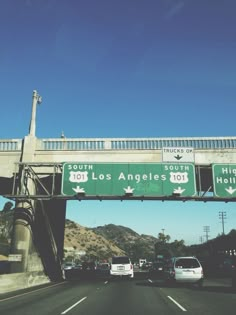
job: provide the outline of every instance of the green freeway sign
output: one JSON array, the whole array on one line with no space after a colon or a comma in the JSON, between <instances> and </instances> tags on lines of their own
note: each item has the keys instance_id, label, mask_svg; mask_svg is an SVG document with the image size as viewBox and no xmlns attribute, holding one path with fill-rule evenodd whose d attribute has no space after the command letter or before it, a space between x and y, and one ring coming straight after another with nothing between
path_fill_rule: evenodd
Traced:
<instances>
[{"instance_id":1,"label":"green freeway sign","mask_svg":"<svg viewBox=\"0 0 236 315\"><path fill-rule=\"evenodd\" d=\"M134 196L169 196L173 194L177 194L181 196L193 196L196 194L195 175L195 168L194 164L188 163L115 163L63 163L62 186L62 195L71 196L81 193L90 196L123 196L126 194L130 194Z\"/></svg>"},{"instance_id":2,"label":"green freeway sign","mask_svg":"<svg viewBox=\"0 0 236 315\"><path fill-rule=\"evenodd\" d=\"M218 197L236 197L236 164L213 164L212 166L213 178L214 191L214 195Z\"/></svg>"}]
</instances>

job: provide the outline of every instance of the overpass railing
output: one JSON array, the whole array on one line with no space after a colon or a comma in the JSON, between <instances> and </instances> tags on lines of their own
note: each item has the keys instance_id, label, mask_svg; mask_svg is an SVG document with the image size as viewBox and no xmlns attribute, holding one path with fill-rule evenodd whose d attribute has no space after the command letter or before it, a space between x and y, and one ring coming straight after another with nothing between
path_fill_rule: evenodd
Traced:
<instances>
[{"instance_id":1,"label":"overpass railing","mask_svg":"<svg viewBox=\"0 0 236 315\"><path fill-rule=\"evenodd\" d=\"M98 139L74 139L70 138L60 139L45 139L39 140L37 149L40 150L94 150L96 151L101 150L154 150L161 149L164 147L191 147L197 149L236 149L236 137L209 137L193 138L189 137L187 138L129 138Z\"/></svg>"},{"instance_id":2,"label":"overpass railing","mask_svg":"<svg viewBox=\"0 0 236 315\"><path fill-rule=\"evenodd\" d=\"M22 139L4 139L0 140L0 151L21 151L22 145Z\"/></svg>"},{"instance_id":3,"label":"overpass railing","mask_svg":"<svg viewBox=\"0 0 236 315\"><path fill-rule=\"evenodd\" d=\"M179 138L174 138L104 138L106 139L98 138L71 138L37 139L37 150L50 151L57 151L61 150L66 151L80 151L119 150L156 150L161 149L164 147L190 147L196 149L236 149L236 137L193 137ZM22 147L22 139L5 139L0 141L0 151L20 151Z\"/></svg>"}]
</instances>

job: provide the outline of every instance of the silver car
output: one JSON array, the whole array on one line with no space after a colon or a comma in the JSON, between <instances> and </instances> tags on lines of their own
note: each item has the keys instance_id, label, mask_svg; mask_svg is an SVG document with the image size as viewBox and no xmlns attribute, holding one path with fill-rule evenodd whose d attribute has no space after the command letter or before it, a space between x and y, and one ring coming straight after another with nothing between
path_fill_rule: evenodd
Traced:
<instances>
[{"instance_id":1,"label":"silver car","mask_svg":"<svg viewBox=\"0 0 236 315\"><path fill-rule=\"evenodd\" d=\"M185 283L196 284L200 287L202 286L204 277L203 270L201 264L197 258L192 256L188 256L186 257L174 257L170 259L165 267L165 275L166 279L168 282L177 283Z\"/></svg>"}]
</instances>

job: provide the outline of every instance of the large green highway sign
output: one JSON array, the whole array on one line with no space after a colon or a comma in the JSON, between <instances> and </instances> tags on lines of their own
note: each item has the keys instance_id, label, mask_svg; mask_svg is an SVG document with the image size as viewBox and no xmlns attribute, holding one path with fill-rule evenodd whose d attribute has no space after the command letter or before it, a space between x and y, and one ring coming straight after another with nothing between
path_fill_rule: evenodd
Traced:
<instances>
[{"instance_id":1,"label":"large green highway sign","mask_svg":"<svg viewBox=\"0 0 236 315\"><path fill-rule=\"evenodd\" d=\"M214 195L218 197L236 197L236 164L213 164L212 169L213 175Z\"/></svg>"},{"instance_id":2,"label":"large green highway sign","mask_svg":"<svg viewBox=\"0 0 236 315\"><path fill-rule=\"evenodd\" d=\"M175 194L182 196L193 196L196 194L195 175L195 169L194 164L188 163L141 163L67 163L63 163L62 186L62 195L71 196L81 193L90 196L123 196L129 194L133 196L169 196Z\"/></svg>"}]
</instances>

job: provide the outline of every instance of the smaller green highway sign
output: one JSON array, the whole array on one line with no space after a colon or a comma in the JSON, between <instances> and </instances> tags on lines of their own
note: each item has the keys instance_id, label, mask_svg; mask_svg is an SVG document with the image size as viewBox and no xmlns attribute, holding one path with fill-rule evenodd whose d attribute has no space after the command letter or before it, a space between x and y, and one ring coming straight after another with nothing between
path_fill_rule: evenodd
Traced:
<instances>
[{"instance_id":1,"label":"smaller green highway sign","mask_svg":"<svg viewBox=\"0 0 236 315\"><path fill-rule=\"evenodd\" d=\"M212 166L213 178L214 191L214 195L218 197L227 197L231 198L236 197L236 164L213 164Z\"/></svg>"},{"instance_id":2,"label":"smaller green highway sign","mask_svg":"<svg viewBox=\"0 0 236 315\"><path fill-rule=\"evenodd\" d=\"M193 196L196 194L195 173L195 168L194 164L188 163L104 163L63 163L62 186L62 195L71 196L82 193L88 196L123 196L128 194L134 196L170 196L174 194L181 196Z\"/></svg>"}]
</instances>

